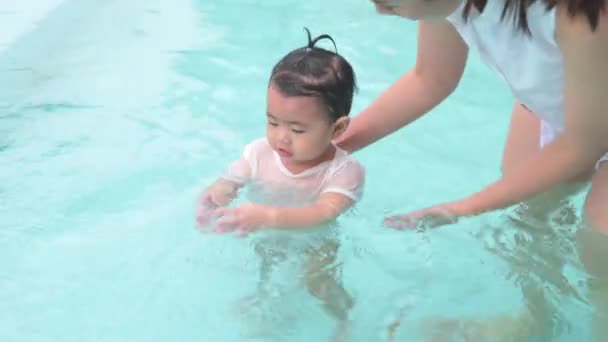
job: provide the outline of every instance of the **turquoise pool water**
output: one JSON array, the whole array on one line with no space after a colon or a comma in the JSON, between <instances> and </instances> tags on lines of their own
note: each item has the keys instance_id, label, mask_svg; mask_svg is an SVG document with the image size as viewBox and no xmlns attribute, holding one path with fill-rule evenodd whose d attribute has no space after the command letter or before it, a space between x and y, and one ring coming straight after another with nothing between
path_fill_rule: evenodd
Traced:
<instances>
[{"instance_id":1,"label":"turquoise pool water","mask_svg":"<svg viewBox=\"0 0 608 342\"><path fill-rule=\"evenodd\" d=\"M231 313L235 303L255 288L259 262L248 240L202 235L193 227L195 195L241 153L242 145L264 133L265 85L272 65L286 52L305 43L304 25L314 34L329 33L335 38L339 50L353 62L361 86L353 107L356 114L415 62L415 24L376 15L368 0L309 1L197 0L154 0L143 2L109 0L65 1L37 22L37 26L2 46L0 60L0 341L247 341L245 323ZM340 219L343 282L357 302L352 313L354 341L382 341L388 318L395 316L402 304L408 307L397 337L404 341L418 341L422 324L434 318L492 318L521 311L527 298L545 296L545 325L555 332L554 342L586 339L589 313L570 227L556 227L552 231L528 230L512 225L503 213L487 215L439 230L422 233L390 231L380 224L385 213L406 211L466 194L499 177L500 154L506 131L511 100L506 87L472 56L459 91L432 113L410 127L357 154L369 170L366 195L354 214ZM296 286L265 316L275 334L255 341L324 341L332 333L333 321L304 290ZM277 284L290 283L292 276L287 273Z\"/></svg>"}]
</instances>

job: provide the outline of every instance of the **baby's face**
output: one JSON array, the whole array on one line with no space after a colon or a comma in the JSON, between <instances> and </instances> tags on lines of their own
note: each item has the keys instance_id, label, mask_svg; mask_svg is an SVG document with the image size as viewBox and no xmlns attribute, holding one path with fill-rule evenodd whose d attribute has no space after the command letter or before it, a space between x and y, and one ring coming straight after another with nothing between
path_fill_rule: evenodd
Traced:
<instances>
[{"instance_id":1,"label":"baby's face","mask_svg":"<svg viewBox=\"0 0 608 342\"><path fill-rule=\"evenodd\" d=\"M330 122L326 107L319 98L304 96L285 96L272 86L268 87L267 104L267 139L274 150L286 161L300 163L309 163L322 162L328 151L333 152L332 145L332 140L345 129L348 124L348 118L343 118L334 123Z\"/></svg>"}]
</instances>

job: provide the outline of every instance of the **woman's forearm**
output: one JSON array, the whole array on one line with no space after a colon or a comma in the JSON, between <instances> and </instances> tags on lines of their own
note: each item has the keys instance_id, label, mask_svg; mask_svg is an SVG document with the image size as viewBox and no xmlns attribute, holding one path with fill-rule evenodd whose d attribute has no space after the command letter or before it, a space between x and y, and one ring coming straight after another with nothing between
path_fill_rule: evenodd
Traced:
<instances>
[{"instance_id":1,"label":"woman's forearm","mask_svg":"<svg viewBox=\"0 0 608 342\"><path fill-rule=\"evenodd\" d=\"M581 174L589 171L602 154L602 150L582 147L574 143L570 143L565 137L560 137L537 153L537 155L519 168L479 192L472 195L459 204L464 210L458 214L473 215L507 207L530 198L558 185L568 182Z\"/></svg>"},{"instance_id":2,"label":"woman's forearm","mask_svg":"<svg viewBox=\"0 0 608 342\"><path fill-rule=\"evenodd\" d=\"M353 119L348 129L337 141L338 146L348 151L353 152L373 143L416 120L443 101L453 91L453 87L442 85L428 77L426 78L413 69L403 76L375 100L372 104Z\"/></svg>"}]
</instances>

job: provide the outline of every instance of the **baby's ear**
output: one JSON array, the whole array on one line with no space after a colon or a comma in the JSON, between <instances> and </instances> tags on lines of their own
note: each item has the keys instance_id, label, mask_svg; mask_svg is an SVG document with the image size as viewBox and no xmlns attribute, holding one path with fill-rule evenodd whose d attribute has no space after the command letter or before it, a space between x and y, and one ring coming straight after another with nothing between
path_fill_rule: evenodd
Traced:
<instances>
[{"instance_id":1,"label":"baby's ear","mask_svg":"<svg viewBox=\"0 0 608 342\"><path fill-rule=\"evenodd\" d=\"M334 123L334 126L333 139L335 139L345 132L347 129L350 123L350 118L345 116L340 118Z\"/></svg>"}]
</instances>

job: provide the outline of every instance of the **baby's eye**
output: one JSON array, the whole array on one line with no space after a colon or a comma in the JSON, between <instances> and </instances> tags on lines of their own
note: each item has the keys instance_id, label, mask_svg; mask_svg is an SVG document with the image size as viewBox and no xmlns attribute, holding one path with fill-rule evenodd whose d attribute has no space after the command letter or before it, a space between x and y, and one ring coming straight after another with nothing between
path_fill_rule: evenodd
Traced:
<instances>
[{"instance_id":1,"label":"baby's eye","mask_svg":"<svg viewBox=\"0 0 608 342\"><path fill-rule=\"evenodd\" d=\"M275 127L279 125L275 122L270 122L269 120L268 124L272 126L276 126Z\"/></svg>"},{"instance_id":2,"label":"baby's eye","mask_svg":"<svg viewBox=\"0 0 608 342\"><path fill-rule=\"evenodd\" d=\"M296 129L292 129L292 132L296 134L301 134L305 132L304 130Z\"/></svg>"}]
</instances>

